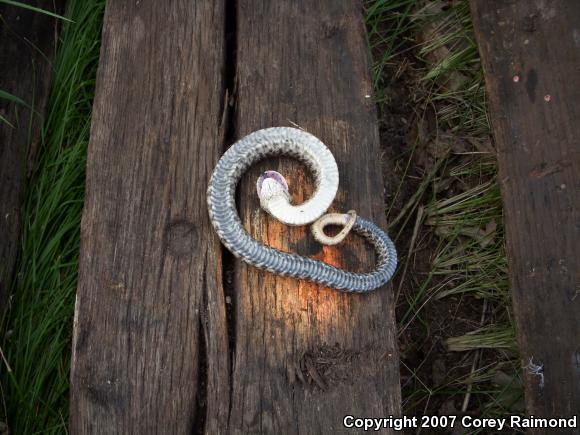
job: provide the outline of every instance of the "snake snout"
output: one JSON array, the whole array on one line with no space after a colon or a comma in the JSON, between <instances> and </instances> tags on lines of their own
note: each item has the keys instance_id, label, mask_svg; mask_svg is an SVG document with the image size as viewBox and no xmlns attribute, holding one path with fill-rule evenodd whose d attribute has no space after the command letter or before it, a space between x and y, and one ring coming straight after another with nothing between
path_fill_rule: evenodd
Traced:
<instances>
[{"instance_id":1,"label":"snake snout","mask_svg":"<svg viewBox=\"0 0 580 435\"><path fill-rule=\"evenodd\" d=\"M344 240L353 227L356 220L356 212L353 210L349 210L347 214L339 213L333 213L325 214L320 218L311 226L311 230L314 237L319 243L330 246L338 244ZM334 225L343 226L343 229L335 236L329 236L324 233L324 228L329 225Z\"/></svg>"},{"instance_id":2,"label":"snake snout","mask_svg":"<svg viewBox=\"0 0 580 435\"><path fill-rule=\"evenodd\" d=\"M260 201L267 201L272 198L278 196L282 196L289 198L288 184L282 175L275 171L266 171L257 179L257 191Z\"/></svg>"}]
</instances>

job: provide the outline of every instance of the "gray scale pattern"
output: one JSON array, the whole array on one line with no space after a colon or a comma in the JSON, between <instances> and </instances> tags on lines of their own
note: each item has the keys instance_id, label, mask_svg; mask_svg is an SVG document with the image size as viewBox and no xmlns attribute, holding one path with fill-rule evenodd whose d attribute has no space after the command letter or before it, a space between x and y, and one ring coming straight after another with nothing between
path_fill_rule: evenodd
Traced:
<instances>
[{"instance_id":1,"label":"gray scale pattern","mask_svg":"<svg viewBox=\"0 0 580 435\"><path fill-rule=\"evenodd\" d=\"M276 155L287 155L298 159L305 163L314 176L318 186L325 169L322 163L324 159L317 155L317 150L309 147L309 142L315 137L298 129L283 127L275 127L257 131L239 140L226 151L214 169L207 191L208 210L211 221L224 246L236 256L252 266L283 276L303 279L346 292L369 292L382 286L390 280L395 271L397 263L397 253L393 243L386 233L373 223L358 216L353 227L354 231L368 240L377 251L377 264L374 271L367 273L355 273L336 268L323 262L294 254L286 253L267 246L251 237L244 229L236 209L235 200L236 187L243 173L254 163L266 157ZM316 191L310 199L316 198Z\"/></svg>"}]
</instances>

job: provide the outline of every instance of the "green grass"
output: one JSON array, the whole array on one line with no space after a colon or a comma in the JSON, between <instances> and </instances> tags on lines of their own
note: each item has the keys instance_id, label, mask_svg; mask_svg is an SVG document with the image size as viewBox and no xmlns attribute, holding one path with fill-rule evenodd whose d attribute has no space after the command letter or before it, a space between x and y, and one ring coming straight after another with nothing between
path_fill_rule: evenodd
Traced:
<instances>
[{"instance_id":1,"label":"green grass","mask_svg":"<svg viewBox=\"0 0 580 435\"><path fill-rule=\"evenodd\" d=\"M12 287L8 310L2 324L1 345L5 359L0 372L3 401L0 408L11 432L15 434L54 433L65 433L68 419L68 398L71 332L74 308L80 233L80 223L84 197L85 163L90 124L90 118L98 60L104 0L69 0L53 66L52 86L42 131L42 141L27 190L23 211L23 231L16 275Z\"/></svg>"},{"instance_id":2,"label":"green grass","mask_svg":"<svg viewBox=\"0 0 580 435\"><path fill-rule=\"evenodd\" d=\"M43 139L25 198L22 246L8 311L2 322L0 376L3 400L0 409L13 434L65 433L67 425L71 329L74 309L81 216L84 194L84 171L100 39L104 0L69 0L54 66L52 89L42 134ZM401 295L405 308L399 320L402 335L410 326L429 327L429 319L423 310L430 302L454 297L471 298L483 302L483 314L476 327L462 335L446 337L444 342L451 351L464 356L457 365L472 368L441 385L429 385L422 381L418 368L407 367L411 379L404 391L404 406L407 413L428 408L430 400L461 396L476 402L483 416L499 416L518 411L522 393L510 312L501 205L493 153L459 156L452 150L427 172L417 192L398 215L388 217L400 244L404 228L412 229L413 236L403 245L400 272L412 269L416 246L428 234L436 240L429 273L423 276L409 273L415 292ZM365 5L370 47L376 55L372 70L375 94L381 108L389 101L388 87L397 59L403 52L414 57L415 84L412 95L420 118L430 110L434 112L438 129L452 136L453 140L463 140L486 149L490 137L483 77L466 0L456 1L447 9L436 8L437 2L420 3L416 0L368 0ZM418 147L425 145L418 141L401 158L406 169L401 183L411 182L410 170ZM494 352L495 363L491 364L484 359L485 352ZM455 185L451 195L442 185Z\"/></svg>"},{"instance_id":3,"label":"green grass","mask_svg":"<svg viewBox=\"0 0 580 435\"><path fill-rule=\"evenodd\" d=\"M441 10L438 6L444 2L428 2L427 5L417 11L412 18L415 28L422 32L424 41L419 48L418 57L426 66L421 81L422 88L428 89L428 94L425 98L425 103L435 104L438 118L441 128L447 128L455 134L476 138L486 137L490 134L482 68L481 70L478 47L476 43L469 8L469 2L465 0L453 1L451 8Z\"/></svg>"},{"instance_id":4,"label":"green grass","mask_svg":"<svg viewBox=\"0 0 580 435\"><path fill-rule=\"evenodd\" d=\"M28 10L55 18L61 19L65 21L71 21L67 18L62 16L46 10L24 3L18 1L8 0L0 0L0 4L3 4ZM34 111L33 104L29 104L17 96L5 91L0 88L0 99L1 99L20 105L24 106ZM13 128L17 128L5 117L0 114L0 123L4 123Z\"/></svg>"},{"instance_id":5,"label":"green grass","mask_svg":"<svg viewBox=\"0 0 580 435\"><path fill-rule=\"evenodd\" d=\"M365 16L369 45L371 50L375 55L375 59L372 65L372 75L375 98L380 105L389 98L385 93L387 78L386 69L393 55L402 51L406 45L403 36L413 27L413 23L408 20L417 0L366 0Z\"/></svg>"},{"instance_id":6,"label":"green grass","mask_svg":"<svg viewBox=\"0 0 580 435\"><path fill-rule=\"evenodd\" d=\"M6 4L10 6L18 7L49 16L67 21L71 21L70 19L41 8L35 7L31 5L22 2L11 0L0 0L0 4Z\"/></svg>"},{"instance_id":7,"label":"green grass","mask_svg":"<svg viewBox=\"0 0 580 435\"><path fill-rule=\"evenodd\" d=\"M497 177L497 166L491 141L483 76L467 0L448 2L409 0L367 0L366 19L374 62L372 70L376 98L382 111L389 105L388 85L405 65L410 74L410 96L418 124L433 116L436 131L417 139L398 164L405 172L394 196L398 199L404 183L415 183L419 186L400 211L393 213L392 203L387 209L390 226L401 252L399 275L404 274L413 291L402 292L400 285L397 293L400 337L413 328L429 335L431 319L425 309L432 303L449 299L474 301L481 304L481 315L471 322L477 326L462 335L443 337L449 352L458 352L456 370L469 376L459 375L443 385L431 385L421 377L421 367L403 367L409 378L403 391L403 407L407 413L425 412L433 400L464 397L463 409L475 402L482 416L494 416L520 412L523 394L517 349L511 314L501 199ZM425 170L420 183L411 174L418 149L438 140L444 134L450 145L450 151L429 170ZM424 249L427 240L431 240L432 250L428 272L419 276L411 270L416 258L417 245ZM498 373L502 374L511 382L498 382ZM402 233L413 235L403 239ZM497 364L485 364L491 359Z\"/></svg>"}]
</instances>

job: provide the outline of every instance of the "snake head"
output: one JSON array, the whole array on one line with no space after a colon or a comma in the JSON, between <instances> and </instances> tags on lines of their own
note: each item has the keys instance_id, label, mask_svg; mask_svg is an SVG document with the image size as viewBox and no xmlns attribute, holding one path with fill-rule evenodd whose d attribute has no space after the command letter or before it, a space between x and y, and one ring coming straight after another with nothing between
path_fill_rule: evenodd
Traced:
<instances>
[{"instance_id":1,"label":"snake head","mask_svg":"<svg viewBox=\"0 0 580 435\"><path fill-rule=\"evenodd\" d=\"M289 200L290 197L287 182L281 174L275 171L266 171L258 178L256 186L261 205L264 209L268 210L268 204L275 198Z\"/></svg>"}]
</instances>

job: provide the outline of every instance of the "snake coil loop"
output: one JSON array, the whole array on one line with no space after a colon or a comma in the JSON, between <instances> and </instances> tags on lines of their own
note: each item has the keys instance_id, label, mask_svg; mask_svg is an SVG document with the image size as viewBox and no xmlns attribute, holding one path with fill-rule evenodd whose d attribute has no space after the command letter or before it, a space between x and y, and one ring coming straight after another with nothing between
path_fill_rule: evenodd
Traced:
<instances>
[{"instance_id":1,"label":"snake coil loop","mask_svg":"<svg viewBox=\"0 0 580 435\"><path fill-rule=\"evenodd\" d=\"M332 213L324 215L334 199L338 189L338 168L330 150L313 135L298 129L286 127L274 127L256 131L242 138L228 149L218 162L211 177L207 191L208 211L213 226L225 247L248 264L279 275L307 280L346 292L367 292L379 288L391 279L397 264L396 248L386 233L373 223L362 218L352 211L345 214ZM304 163L315 177L315 193L302 204L294 205L290 203L287 183L281 175L274 171L266 171L257 182L257 188L262 208L274 217L287 225L305 225L313 223L312 230L314 236L320 243L331 244L340 243L351 229L369 241L377 251L377 264L371 273L353 273L310 258L284 252L267 246L251 237L244 229L237 212L235 202L236 187L244 172L254 163L266 157L276 155L285 155L296 158ZM323 229L329 224L342 225L343 229L336 237L325 236Z\"/></svg>"}]
</instances>

